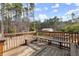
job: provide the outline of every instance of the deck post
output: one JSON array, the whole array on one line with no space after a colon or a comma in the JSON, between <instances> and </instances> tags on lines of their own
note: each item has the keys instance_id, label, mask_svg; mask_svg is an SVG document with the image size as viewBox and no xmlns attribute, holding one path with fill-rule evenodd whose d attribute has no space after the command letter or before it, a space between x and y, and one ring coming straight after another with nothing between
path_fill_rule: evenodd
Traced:
<instances>
[{"instance_id":1,"label":"deck post","mask_svg":"<svg viewBox=\"0 0 79 59\"><path fill-rule=\"evenodd\" d=\"M27 45L27 40L25 40L25 45Z\"/></svg>"},{"instance_id":2,"label":"deck post","mask_svg":"<svg viewBox=\"0 0 79 59\"><path fill-rule=\"evenodd\" d=\"M77 48L76 50L76 45L73 43L71 43L70 46L70 52L71 56L77 56L77 50L76 52Z\"/></svg>"},{"instance_id":3,"label":"deck post","mask_svg":"<svg viewBox=\"0 0 79 59\"><path fill-rule=\"evenodd\" d=\"M0 40L0 56L4 55L3 54L3 52L4 40Z\"/></svg>"},{"instance_id":4,"label":"deck post","mask_svg":"<svg viewBox=\"0 0 79 59\"><path fill-rule=\"evenodd\" d=\"M50 39L49 41L48 39L48 45L51 45L52 44Z\"/></svg>"}]
</instances>

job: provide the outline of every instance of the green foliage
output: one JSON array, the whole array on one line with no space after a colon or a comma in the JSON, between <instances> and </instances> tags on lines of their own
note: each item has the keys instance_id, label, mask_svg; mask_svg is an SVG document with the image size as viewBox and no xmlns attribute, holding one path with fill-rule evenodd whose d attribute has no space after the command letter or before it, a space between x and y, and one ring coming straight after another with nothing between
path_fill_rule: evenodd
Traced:
<instances>
[{"instance_id":1,"label":"green foliage","mask_svg":"<svg viewBox=\"0 0 79 59\"><path fill-rule=\"evenodd\" d=\"M41 28L41 21L35 21L31 23L30 26L30 31L39 31Z\"/></svg>"},{"instance_id":2,"label":"green foliage","mask_svg":"<svg viewBox=\"0 0 79 59\"><path fill-rule=\"evenodd\" d=\"M63 30L62 28L61 31L68 32L79 32L79 23L73 23L75 24L70 24L65 26Z\"/></svg>"},{"instance_id":3,"label":"green foliage","mask_svg":"<svg viewBox=\"0 0 79 59\"><path fill-rule=\"evenodd\" d=\"M56 31L59 30L60 20L60 18L59 18L55 16L55 17L48 19L45 20L42 24L42 28L52 28Z\"/></svg>"},{"instance_id":4,"label":"green foliage","mask_svg":"<svg viewBox=\"0 0 79 59\"><path fill-rule=\"evenodd\" d=\"M12 6L13 4L13 9L14 7L17 11L21 11L22 9L22 5L23 7L22 3L13 3Z\"/></svg>"},{"instance_id":5,"label":"green foliage","mask_svg":"<svg viewBox=\"0 0 79 59\"><path fill-rule=\"evenodd\" d=\"M34 30L34 28L36 29L36 31L41 31L42 28L52 28L56 30L59 30L58 26L59 26L60 22L59 20L60 20L58 17L55 16L54 18L46 19L44 22L41 22L41 21L35 21L31 23L30 30ZM35 26L35 27L34 27Z\"/></svg>"},{"instance_id":6,"label":"green foliage","mask_svg":"<svg viewBox=\"0 0 79 59\"><path fill-rule=\"evenodd\" d=\"M8 32L8 33L12 33L15 32L15 29L16 29L16 32L27 31L29 30L29 26L30 24L29 23L31 22L29 20L30 20L30 17L33 17L34 15L33 11L34 11L34 7L35 7L34 3L27 3L28 6L27 7L26 6L23 6L23 4L22 3L3 3L3 4L1 4L1 11L3 11L1 12L1 17L4 17L2 18L3 19L3 23L4 23L4 31L6 33ZM34 26L33 25L31 26L31 30L34 30L34 28L33 28ZM20 16L24 16L24 18ZM26 20L23 22L22 20ZM11 27L15 27L15 29ZM2 12L4 12L3 14ZM21 25L21 28L20 25ZM25 9L25 8L27 8ZM1 27L1 25L0 26ZM27 9L27 10L26 10ZM37 26L36 26L37 27Z\"/></svg>"},{"instance_id":7,"label":"green foliage","mask_svg":"<svg viewBox=\"0 0 79 59\"><path fill-rule=\"evenodd\" d=\"M15 28L8 27L8 33L15 33L16 32Z\"/></svg>"},{"instance_id":8,"label":"green foliage","mask_svg":"<svg viewBox=\"0 0 79 59\"><path fill-rule=\"evenodd\" d=\"M30 10L32 10L33 11L35 7L34 3L30 3Z\"/></svg>"}]
</instances>

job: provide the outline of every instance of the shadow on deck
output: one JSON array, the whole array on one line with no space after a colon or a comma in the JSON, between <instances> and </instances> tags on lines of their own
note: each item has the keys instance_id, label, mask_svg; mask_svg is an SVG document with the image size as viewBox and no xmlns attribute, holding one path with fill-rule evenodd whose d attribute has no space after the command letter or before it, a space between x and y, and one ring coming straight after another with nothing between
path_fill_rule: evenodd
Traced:
<instances>
[{"instance_id":1,"label":"shadow on deck","mask_svg":"<svg viewBox=\"0 0 79 59\"><path fill-rule=\"evenodd\" d=\"M38 56L69 56L70 55L69 50L63 49L58 48L60 47L56 47L56 45L51 45L53 46L48 46L40 52L37 54L35 55Z\"/></svg>"},{"instance_id":2,"label":"shadow on deck","mask_svg":"<svg viewBox=\"0 0 79 59\"><path fill-rule=\"evenodd\" d=\"M39 46L36 44L30 44L27 46L24 45L11 50L4 53L4 56L69 56L70 55L70 51L62 48L61 50L58 46L59 45L53 45L55 44L51 45L45 45L41 46L43 45Z\"/></svg>"}]
</instances>

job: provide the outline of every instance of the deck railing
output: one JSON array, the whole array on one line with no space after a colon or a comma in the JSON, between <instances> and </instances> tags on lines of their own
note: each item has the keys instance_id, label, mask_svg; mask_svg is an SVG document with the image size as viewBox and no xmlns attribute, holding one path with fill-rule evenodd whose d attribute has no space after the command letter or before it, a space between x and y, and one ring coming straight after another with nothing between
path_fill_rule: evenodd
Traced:
<instances>
[{"instance_id":1,"label":"deck railing","mask_svg":"<svg viewBox=\"0 0 79 59\"><path fill-rule=\"evenodd\" d=\"M57 37L58 40L67 42L72 43L79 44L79 33L77 32L50 32L44 31L42 32L38 32L37 36L38 35L47 36L53 37L55 40Z\"/></svg>"},{"instance_id":2,"label":"deck railing","mask_svg":"<svg viewBox=\"0 0 79 59\"><path fill-rule=\"evenodd\" d=\"M15 33L11 34L13 33L9 34L5 34L4 37L5 40L4 45L4 49L3 50L4 52L14 48L19 46L25 43L25 39L26 40L30 41L34 39L33 38L36 32L27 32L25 33Z\"/></svg>"},{"instance_id":3,"label":"deck railing","mask_svg":"<svg viewBox=\"0 0 79 59\"><path fill-rule=\"evenodd\" d=\"M4 39L5 39L4 46L4 51L6 51L19 46L25 43L25 40L29 41L33 40L34 35L36 35L36 32L30 32L26 33L19 33L7 34L3 35L5 36ZM47 36L52 37L55 39L62 41L68 42L71 43L79 44L79 33L75 33L61 32L37 32L37 35ZM62 44L65 45L65 44L66 43Z\"/></svg>"},{"instance_id":4,"label":"deck railing","mask_svg":"<svg viewBox=\"0 0 79 59\"><path fill-rule=\"evenodd\" d=\"M44 31L46 32L34 32L20 33L15 33L11 34L13 33L9 34L5 34L4 37L5 40L3 48L4 48L3 51L4 52L19 46L25 43L25 39L26 40L29 42L33 40L36 35L46 36L50 37L54 37L52 38L56 39L67 42L72 43L79 44L79 33L74 32L76 33L63 32L48 32ZM70 46L64 43L63 45L66 46L64 45L68 46Z\"/></svg>"}]
</instances>

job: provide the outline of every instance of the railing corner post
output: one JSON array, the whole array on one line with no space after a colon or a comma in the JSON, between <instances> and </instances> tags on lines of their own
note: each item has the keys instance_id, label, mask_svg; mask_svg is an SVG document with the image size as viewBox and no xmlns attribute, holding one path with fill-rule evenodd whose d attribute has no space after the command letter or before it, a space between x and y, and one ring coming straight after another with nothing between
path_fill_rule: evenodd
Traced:
<instances>
[{"instance_id":1,"label":"railing corner post","mask_svg":"<svg viewBox=\"0 0 79 59\"><path fill-rule=\"evenodd\" d=\"M6 40L0 40L0 56L3 56L3 51L4 41Z\"/></svg>"}]
</instances>

